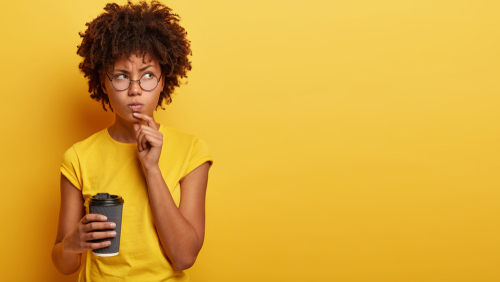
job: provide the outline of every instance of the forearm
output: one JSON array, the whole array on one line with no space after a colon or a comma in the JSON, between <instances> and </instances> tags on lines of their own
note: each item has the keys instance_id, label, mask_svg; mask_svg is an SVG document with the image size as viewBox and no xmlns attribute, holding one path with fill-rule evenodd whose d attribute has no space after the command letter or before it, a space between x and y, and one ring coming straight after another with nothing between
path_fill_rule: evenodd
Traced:
<instances>
[{"instance_id":1,"label":"forearm","mask_svg":"<svg viewBox=\"0 0 500 282\"><path fill-rule=\"evenodd\" d=\"M199 239L193 227L184 217L175 204L158 166L150 169L144 169L148 185L149 196L153 218L157 229L162 246L175 268L179 270L187 269L193 264L200 249L200 244Z\"/></svg>"},{"instance_id":2,"label":"forearm","mask_svg":"<svg viewBox=\"0 0 500 282\"><path fill-rule=\"evenodd\" d=\"M79 269L81 262L81 254L72 252L64 249L63 245L65 241L64 239L63 241L58 243L53 247L52 254L52 260L57 270L63 274L67 275L71 274L75 272Z\"/></svg>"}]
</instances>

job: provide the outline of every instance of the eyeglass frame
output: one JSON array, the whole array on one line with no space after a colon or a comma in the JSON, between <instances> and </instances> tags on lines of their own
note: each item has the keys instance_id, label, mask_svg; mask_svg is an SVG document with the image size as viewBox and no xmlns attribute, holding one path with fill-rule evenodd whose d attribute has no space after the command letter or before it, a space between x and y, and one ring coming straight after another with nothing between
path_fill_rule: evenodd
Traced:
<instances>
[{"instance_id":1,"label":"eyeglass frame","mask_svg":"<svg viewBox=\"0 0 500 282\"><path fill-rule=\"evenodd\" d=\"M154 88L149 90L144 90L146 89L142 88L141 81L142 77L151 72L145 73L141 76L139 80L133 80L129 78L129 83L128 87L122 90L117 89L112 82L112 77L111 79L106 71L106 75L110 81L115 90L120 91L124 91L129 89L133 81L134 82L139 82L139 86L140 86L142 90L146 91L150 91L154 90L158 86L159 82L161 79L163 72L161 73L159 78L157 82L157 84ZM120 74L117 74L113 75L113 78L118 75L122 75ZM153 73L150 74L152 74L155 76L157 76Z\"/></svg>"}]
</instances>

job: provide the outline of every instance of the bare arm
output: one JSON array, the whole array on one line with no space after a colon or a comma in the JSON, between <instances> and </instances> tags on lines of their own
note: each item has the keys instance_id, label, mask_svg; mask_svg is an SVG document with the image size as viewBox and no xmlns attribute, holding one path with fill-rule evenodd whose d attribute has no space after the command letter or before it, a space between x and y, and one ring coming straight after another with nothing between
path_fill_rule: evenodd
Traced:
<instances>
[{"instance_id":1,"label":"bare arm","mask_svg":"<svg viewBox=\"0 0 500 282\"><path fill-rule=\"evenodd\" d=\"M81 218L85 215L85 211L83 207L83 198L81 193L65 176L61 174L60 186L61 188L61 202L60 207L58 228L55 245L52 252L52 259L55 266L61 273L68 275L74 273L79 269L81 262L81 254L74 253L63 249L63 245L62 242L67 234L77 225Z\"/></svg>"},{"instance_id":2,"label":"bare arm","mask_svg":"<svg viewBox=\"0 0 500 282\"><path fill-rule=\"evenodd\" d=\"M108 232L89 232L92 230L114 228L110 222L98 222L107 220L100 215L93 214L85 215L85 211L83 205L84 201L81 193L65 176L61 174L61 201L59 219L56 241L52 251L52 260L56 268L63 274L68 275L77 271L81 264L81 253L88 249L92 249L101 248L109 245L109 241L98 243L91 243L87 240L112 237L115 236Z\"/></svg>"},{"instance_id":3,"label":"bare arm","mask_svg":"<svg viewBox=\"0 0 500 282\"><path fill-rule=\"evenodd\" d=\"M180 184L181 188L181 197L179 209L175 204L161 173L158 167L149 168L144 168L146 177L148 184L149 197L153 216L159 235L162 246L173 265L178 270L183 270L189 268L193 265L202 246L204 241L205 219L205 198L208 179L209 163L205 162L186 176Z\"/></svg>"},{"instance_id":4,"label":"bare arm","mask_svg":"<svg viewBox=\"0 0 500 282\"><path fill-rule=\"evenodd\" d=\"M144 114L134 113L134 116L145 124L134 123L138 150L138 156L142 164L148 187L148 192L153 217L162 247L175 269L182 270L189 268L193 265L203 244L205 224L205 198L210 164L206 162L196 168L183 178L180 184L181 190L179 209L175 204L159 168L159 160L163 143L163 136L153 118Z\"/></svg>"}]
</instances>

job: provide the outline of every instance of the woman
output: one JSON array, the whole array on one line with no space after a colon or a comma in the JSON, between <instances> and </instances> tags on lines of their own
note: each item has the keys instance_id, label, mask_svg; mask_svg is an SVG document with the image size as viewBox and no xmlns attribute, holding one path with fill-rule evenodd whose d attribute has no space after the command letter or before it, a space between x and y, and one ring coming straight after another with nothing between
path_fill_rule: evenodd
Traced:
<instances>
[{"instance_id":1,"label":"woman","mask_svg":"<svg viewBox=\"0 0 500 282\"><path fill-rule=\"evenodd\" d=\"M93 99L101 101L104 109L108 105L115 115L114 124L75 144L64 153L61 168L61 204L56 242L52 252L52 259L57 269L64 274L74 273L80 268L82 253L86 252L87 256L79 275L79 281L189 281L188 275L183 271L193 265L203 244L205 224L205 198L209 169L213 163L206 143L196 136L158 123L154 120L153 113L164 101L169 105L174 88L192 67L188 57L191 53L185 30L179 24L178 15L171 13L171 9L158 2L133 4L129 1L127 5L107 4L104 12L88 24L77 53L84 58L79 67L89 80L89 90ZM101 192L118 195L124 199L119 255L109 257L101 257L93 255L92 250L109 246L109 240L97 243L92 240L116 237L115 231L102 231L116 228L115 224L101 215L89 214L89 197Z\"/></svg>"}]
</instances>

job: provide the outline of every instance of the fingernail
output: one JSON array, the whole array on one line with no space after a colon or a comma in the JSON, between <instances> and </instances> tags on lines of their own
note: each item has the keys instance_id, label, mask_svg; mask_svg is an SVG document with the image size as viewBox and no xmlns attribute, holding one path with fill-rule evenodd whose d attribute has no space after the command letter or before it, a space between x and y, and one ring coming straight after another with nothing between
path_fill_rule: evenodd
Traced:
<instances>
[{"instance_id":1,"label":"fingernail","mask_svg":"<svg viewBox=\"0 0 500 282\"><path fill-rule=\"evenodd\" d=\"M101 216L101 220L105 221L106 220L107 220L106 216Z\"/></svg>"},{"instance_id":2,"label":"fingernail","mask_svg":"<svg viewBox=\"0 0 500 282\"><path fill-rule=\"evenodd\" d=\"M134 116L138 114L139 113L133 113Z\"/></svg>"},{"instance_id":3,"label":"fingernail","mask_svg":"<svg viewBox=\"0 0 500 282\"><path fill-rule=\"evenodd\" d=\"M111 223L110 226L111 228L115 228L116 226L116 224L115 223Z\"/></svg>"},{"instance_id":4,"label":"fingernail","mask_svg":"<svg viewBox=\"0 0 500 282\"><path fill-rule=\"evenodd\" d=\"M111 246L111 242L107 241L106 244L107 245L109 246L110 244Z\"/></svg>"},{"instance_id":5,"label":"fingernail","mask_svg":"<svg viewBox=\"0 0 500 282\"><path fill-rule=\"evenodd\" d=\"M114 232L111 232L112 237L113 236L116 236L116 232L112 231Z\"/></svg>"}]
</instances>

